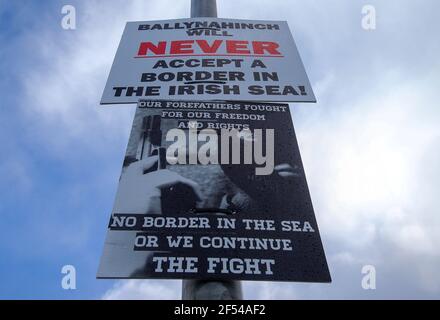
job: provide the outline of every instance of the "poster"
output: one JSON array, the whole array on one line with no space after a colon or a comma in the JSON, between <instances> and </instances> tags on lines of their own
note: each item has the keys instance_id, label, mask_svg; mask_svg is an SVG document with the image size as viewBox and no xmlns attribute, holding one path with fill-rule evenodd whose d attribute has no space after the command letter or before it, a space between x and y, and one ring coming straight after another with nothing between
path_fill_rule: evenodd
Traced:
<instances>
[{"instance_id":1,"label":"poster","mask_svg":"<svg viewBox=\"0 0 440 320\"><path fill-rule=\"evenodd\" d=\"M330 282L330 277L308 189L288 104L200 101L140 101L134 119L109 226L97 278L221 279L281 281Z\"/></svg>"},{"instance_id":2,"label":"poster","mask_svg":"<svg viewBox=\"0 0 440 320\"><path fill-rule=\"evenodd\" d=\"M128 22L123 33L101 100L101 104L137 103L139 99L200 100L229 100L252 101L317 102L292 35L286 21L270 21L205 18L188 19L138 22Z\"/></svg>"}]
</instances>

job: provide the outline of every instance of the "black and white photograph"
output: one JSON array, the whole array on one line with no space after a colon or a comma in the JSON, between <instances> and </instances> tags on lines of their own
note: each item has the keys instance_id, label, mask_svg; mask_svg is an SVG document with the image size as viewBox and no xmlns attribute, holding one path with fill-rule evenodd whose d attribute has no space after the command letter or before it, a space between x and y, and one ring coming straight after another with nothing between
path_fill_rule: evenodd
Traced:
<instances>
[{"instance_id":1,"label":"black and white photograph","mask_svg":"<svg viewBox=\"0 0 440 320\"><path fill-rule=\"evenodd\" d=\"M141 101L137 109L125 157L98 276L100 278L198 278L259 280L331 282L309 193L288 105L227 102Z\"/></svg>"}]
</instances>

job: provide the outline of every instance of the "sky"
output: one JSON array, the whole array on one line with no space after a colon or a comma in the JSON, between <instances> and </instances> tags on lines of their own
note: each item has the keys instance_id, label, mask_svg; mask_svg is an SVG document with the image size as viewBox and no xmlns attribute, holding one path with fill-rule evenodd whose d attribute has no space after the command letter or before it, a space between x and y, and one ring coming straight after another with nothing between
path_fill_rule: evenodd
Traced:
<instances>
[{"instance_id":1,"label":"sky","mask_svg":"<svg viewBox=\"0 0 440 320\"><path fill-rule=\"evenodd\" d=\"M305 1L217 0L218 17L288 21L317 99L317 104L291 104L291 110L318 223L333 280L331 284L243 282L244 297L248 299L436 299L440 297L440 127L440 110L435 99L440 83L440 43L438 39L440 2L433 0L311 0ZM184 18L189 16L190 0L91 0L74 1L0 0L0 178L0 299L180 299L181 282L169 280L95 280L96 273L135 109L133 105L99 106L100 98L126 21ZM376 29L367 31L361 27L363 5L374 5L377 14ZM76 269L77 289L65 290L61 287L63 265L73 265ZM61 8L67 4L76 7L76 30L63 30ZM376 268L376 290L364 290L361 284L365 264Z\"/></svg>"}]
</instances>

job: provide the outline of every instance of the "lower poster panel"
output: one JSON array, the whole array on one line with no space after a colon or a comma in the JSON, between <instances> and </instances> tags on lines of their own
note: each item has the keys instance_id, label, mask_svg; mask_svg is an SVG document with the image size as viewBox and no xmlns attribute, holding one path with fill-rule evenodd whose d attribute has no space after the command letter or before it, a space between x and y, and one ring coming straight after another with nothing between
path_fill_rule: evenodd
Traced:
<instances>
[{"instance_id":1,"label":"lower poster panel","mask_svg":"<svg viewBox=\"0 0 440 320\"><path fill-rule=\"evenodd\" d=\"M284 104L261 104L225 102L140 101L136 112L123 166L97 278L140 278L249 280L323 282L331 281L309 193L288 105Z\"/></svg>"}]
</instances>

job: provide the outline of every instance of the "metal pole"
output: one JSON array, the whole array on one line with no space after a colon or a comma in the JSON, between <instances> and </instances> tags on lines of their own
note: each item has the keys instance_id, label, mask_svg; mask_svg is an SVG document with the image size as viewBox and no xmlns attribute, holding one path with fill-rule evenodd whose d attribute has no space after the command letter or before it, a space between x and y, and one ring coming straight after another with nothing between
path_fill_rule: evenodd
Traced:
<instances>
[{"instance_id":1,"label":"metal pole","mask_svg":"<svg viewBox=\"0 0 440 320\"><path fill-rule=\"evenodd\" d=\"M183 280L182 285L182 300L242 300L243 298L241 285L240 281L220 281L198 280ZM202 17L217 17L217 11L216 0L191 0L191 18Z\"/></svg>"},{"instance_id":2,"label":"metal pole","mask_svg":"<svg viewBox=\"0 0 440 320\"><path fill-rule=\"evenodd\" d=\"M217 17L217 11L216 0L191 0L191 18L202 17Z\"/></svg>"}]
</instances>

